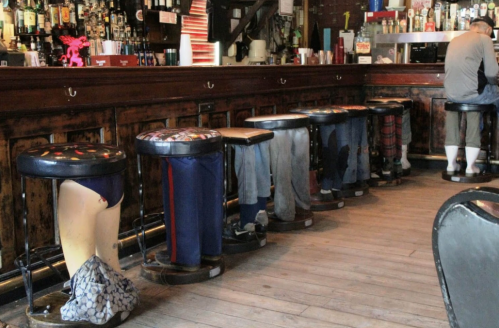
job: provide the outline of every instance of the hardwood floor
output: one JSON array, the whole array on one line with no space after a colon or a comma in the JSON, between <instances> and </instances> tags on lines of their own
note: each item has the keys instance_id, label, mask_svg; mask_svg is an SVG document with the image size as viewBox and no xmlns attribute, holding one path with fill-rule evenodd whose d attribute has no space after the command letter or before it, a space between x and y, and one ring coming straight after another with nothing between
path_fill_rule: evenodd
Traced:
<instances>
[{"instance_id":1,"label":"hardwood floor","mask_svg":"<svg viewBox=\"0 0 499 328\"><path fill-rule=\"evenodd\" d=\"M124 274L133 280L141 292L141 303L121 328L148 327L219 327L230 328L255 327L334 328L338 327L375 328L415 327L428 328L449 327L434 265L431 244L432 225L438 208L451 196L474 185L450 183L442 180L438 171L414 170L413 174L396 187L371 188L369 195L354 199L347 199L345 209L327 212L315 212L315 225L307 230L284 233L268 233L268 246L255 252L226 256L227 270L222 276L203 283L179 286L163 286L154 284L140 277L140 266L132 266ZM0 320L23 327L25 320L23 313L26 303L19 302L0 312ZM499 187L499 180L482 185Z\"/></svg>"}]
</instances>

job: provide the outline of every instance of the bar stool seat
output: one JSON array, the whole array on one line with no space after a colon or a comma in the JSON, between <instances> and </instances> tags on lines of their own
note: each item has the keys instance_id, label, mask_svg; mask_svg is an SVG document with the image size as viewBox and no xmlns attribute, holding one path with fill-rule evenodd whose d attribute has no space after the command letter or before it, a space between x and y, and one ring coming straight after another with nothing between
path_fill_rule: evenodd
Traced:
<instances>
[{"instance_id":1,"label":"bar stool seat","mask_svg":"<svg viewBox=\"0 0 499 328\"><path fill-rule=\"evenodd\" d=\"M486 170L478 174L471 176L466 175L464 171L464 165L461 165L462 171L450 173L445 169L442 173L442 178L448 181L464 183L483 183L492 181L492 176L490 168L491 145L492 135L491 131L492 129L491 115L488 115L487 124L489 128L488 143L487 145ZM486 113L491 113L495 111L495 106L492 104L471 104L459 103L447 101L445 104L445 110L452 112L459 112L459 121L460 123L461 113L475 112Z\"/></svg>"},{"instance_id":2,"label":"bar stool seat","mask_svg":"<svg viewBox=\"0 0 499 328\"><path fill-rule=\"evenodd\" d=\"M350 149L347 171L344 175L342 193L345 198L358 197L365 195L369 193L369 186L368 182L370 178L369 167L369 161L367 137L367 118L370 111L368 107L360 105L336 105L340 108L348 112L347 123L348 127L342 130L349 135L343 137L349 141ZM366 158L362 159L362 152L367 151ZM354 182L351 178L354 174L356 178Z\"/></svg>"},{"instance_id":3,"label":"bar stool seat","mask_svg":"<svg viewBox=\"0 0 499 328\"><path fill-rule=\"evenodd\" d=\"M126 156L123 150L113 145L92 143L65 143L63 144L46 144L27 149L17 156L17 168L21 176L21 190L23 201L23 220L25 239L25 253L16 258L15 263L22 273L29 304L26 313L30 326L43 328L54 327L73 327L77 325L87 327L115 327L121 324L124 319L118 313L103 325L97 325L87 321L72 321L62 320L61 309L70 299L69 290L57 291L33 300L32 271L32 258L37 258L45 263L47 258L61 251L61 245L39 247L31 250L28 235L28 228L29 224L26 206L25 178L64 179L78 180L79 179L98 178L121 173L126 167ZM54 266L48 266L63 280L67 279ZM122 190L117 193L122 194Z\"/></svg>"},{"instance_id":4,"label":"bar stool seat","mask_svg":"<svg viewBox=\"0 0 499 328\"><path fill-rule=\"evenodd\" d=\"M303 161L308 162L309 154L309 140L308 131L304 132L309 125L309 116L301 114L280 114L278 115L267 115L247 118L243 125L247 127L270 130L274 132L274 137L270 143L271 163L272 173L275 191L274 200L274 208L268 211L269 221L268 230L273 231L287 231L307 228L313 225L313 213L309 210L310 200L308 169L303 167ZM292 156L303 156L303 160L295 158L295 169L300 172L292 171ZM287 214L295 217L286 219L279 217L279 211L283 211ZM280 152L285 156L290 156L290 160L284 160L276 155ZM285 145L290 149L281 149L281 145ZM293 134L301 136L295 138Z\"/></svg>"},{"instance_id":5,"label":"bar stool seat","mask_svg":"<svg viewBox=\"0 0 499 328\"><path fill-rule=\"evenodd\" d=\"M319 168L318 149L319 142L317 137L318 131L323 125L332 125L346 122L348 116L348 112L334 106L323 106L319 107L301 107L290 110L291 113L295 113L307 115L310 120L312 136L312 145L311 143L312 152L310 168L311 178L316 180L311 182L311 186L310 190L311 196L311 211L322 211L333 210L343 208L345 204L342 193L333 192L333 196L332 199L325 200L320 193L320 188L315 181L317 181L317 172ZM327 165L333 165L329 161Z\"/></svg>"},{"instance_id":6,"label":"bar stool seat","mask_svg":"<svg viewBox=\"0 0 499 328\"><path fill-rule=\"evenodd\" d=\"M138 155L140 214L141 237L137 235L144 261L142 265L141 275L147 279L160 284L178 285L204 281L215 277L223 273L225 269L224 259L221 255L222 242L221 233L223 225L222 146L222 136L216 131L203 128L163 128L140 133L135 139L135 149ZM167 234L167 251L161 250L149 257L146 253L143 189L141 162L140 155L150 155L162 158L163 172L163 203L165 215L164 221ZM209 246L211 254L204 254L207 239L214 243ZM220 173L214 157L219 155ZM200 202L205 205L203 209L198 209ZM193 261L197 264L183 263L183 261ZM192 248L192 252L187 252L186 247ZM205 174L196 171L206 170Z\"/></svg>"},{"instance_id":7,"label":"bar stool seat","mask_svg":"<svg viewBox=\"0 0 499 328\"><path fill-rule=\"evenodd\" d=\"M223 240L223 252L226 254L233 254L251 251L258 249L265 246L267 242L267 236L266 231L268 223L255 226L255 231L249 232L243 232L244 237L232 236L231 228L235 224L239 227L239 221L227 222L227 217L225 217L225 226ZM274 133L269 130L250 128L238 128L221 128L216 130L222 135L222 140L226 147L225 166L225 173L224 177L226 186L224 198L225 210L225 215L227 215L227 183L229 172L227 164L229 153L226 145L249 146L255 145L270 140L274 137ZM237 177L243 179L246 177Z\"/></svg>"},{"instance_id":8,"label":"bar stool seat","mask_svg":"<svg viewBox=\"0 0 499 328\"><path fill-rule=\"evenodd\" d=\"M369 113L371 117L375 116L380 117L383 125L379 127L381 131L382 141L381 152L376 151L374 143L374 126L372 118L369 128L370 130L369 144L370 144L371 165L377 162L379 167L376 170L380 178L372 178L370 181L371 186L389 186L401 184L402 169L400 161L402 154L402 136L401 132L402 120L402 116L404 109L403 105L395 103L374 103L370 104L366 103L366 106L369 107ZM383 161L383 165L378 163ZM377 158L377 161L372 160Z\"/></svg>"}]
</instances>

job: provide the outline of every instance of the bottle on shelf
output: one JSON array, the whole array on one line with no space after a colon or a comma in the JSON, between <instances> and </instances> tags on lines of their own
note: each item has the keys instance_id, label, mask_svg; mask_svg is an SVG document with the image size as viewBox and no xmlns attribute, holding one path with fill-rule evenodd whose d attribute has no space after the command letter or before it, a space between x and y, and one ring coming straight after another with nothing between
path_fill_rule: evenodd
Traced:
<instances>
[{"instance_id":1,"label":"bottle on shelf","mask_svg":"<svg viewBox=\"0 0 499 328\"><path fill-rule=\"evenodd\" d=\"M15 23L16 34L23 34L25 33L24 12L24 4L23 0L17 0L17 3L14 9L14 13Z\"/></svg>"},{"instance_id":2,"label":"bottle on shelf","mask_svg":"<svg viewBox=\"0 0 499 328\"><path fill-rule=\"evenodd\" d=\"M36 46L36 49L38 53L38 58L40 66L41 67L43 67L47 65L46 60L46 55L44 50L42 46L42 41L41 43L40 38L38 38Z\"/></svg>"},{"instance_id":3,"label":"bottle on shelf","mask_svg":"<svg viewBox=\"0 0 499 328\"><path fill-rule=\"evenodd\" d=\"M37 34L44 34L45 32L45 17L46 13L44 8L44 4L43 0L38 0L35 7L36 16Z\"/></svg>"},{"instance_id":4,"label":"bottle on shelf","mask_svg":"<svg viewBox=\"0 0 499 328\"><path fill-rule=\"evenodd\" d=\"M158 0L158 5L156 9L162 11L168 10L167 9L166 5L165 0Z\"/></svg>"},{"instance_id":5,"label":"bottle on shelf","mask_svg":"<svg viewBox=\"0 0 499 328\"><path fill-rule=\"evenodd\" d=\"M36 51L36 43L34 38L32 35L30 42L30 51Z\"/></svg>"},{"instance_id":6,"label":"bottle on shelf","mask_svg":"<svg viewBox=\"0 0 499 328\"><path fill-rule=\"evenodd\" d=\"M36 15L35 10L31 5L31 0L27 0L26 4L24 8L24 26L25 33L31 34L35 34L37 29L36 22Z\"/></svg>"}]
</instances>

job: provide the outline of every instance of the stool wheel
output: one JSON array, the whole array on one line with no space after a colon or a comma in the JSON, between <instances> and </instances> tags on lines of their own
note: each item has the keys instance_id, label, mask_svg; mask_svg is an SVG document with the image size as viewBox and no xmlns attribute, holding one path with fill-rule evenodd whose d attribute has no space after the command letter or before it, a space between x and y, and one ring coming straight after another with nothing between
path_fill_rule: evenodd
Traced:
<instances>
[{"instance_id":1,"label":"stool wheel","mask_svg":"<svg viewBox=\"0 0 499 328\"><path fill-rule=\"evenodd\" d=\"M467 112L486 112L495 110L495 106L492 104L469 104L461 103L449 102L449 101L445 103L445 109L446 111Z\"/></svg>"}]
</instances>

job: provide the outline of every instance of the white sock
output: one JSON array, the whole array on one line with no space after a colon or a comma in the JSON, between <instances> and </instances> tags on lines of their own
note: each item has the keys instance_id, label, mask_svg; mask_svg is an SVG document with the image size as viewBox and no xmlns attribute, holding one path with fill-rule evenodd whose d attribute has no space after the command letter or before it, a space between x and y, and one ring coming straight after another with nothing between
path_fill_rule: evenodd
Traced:
<instances>
[{"instance_id":1,"label":"white sock","mask_svg":"<svg viewBox=\"0 0 499 328\"><path fill-rule=\"evenodd\" d=\"M324 194L330 194L331 192L331 190L327 190L321 189L321 193Z\"/></svg>"}]
</instances>

